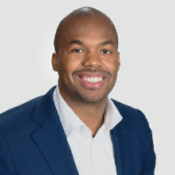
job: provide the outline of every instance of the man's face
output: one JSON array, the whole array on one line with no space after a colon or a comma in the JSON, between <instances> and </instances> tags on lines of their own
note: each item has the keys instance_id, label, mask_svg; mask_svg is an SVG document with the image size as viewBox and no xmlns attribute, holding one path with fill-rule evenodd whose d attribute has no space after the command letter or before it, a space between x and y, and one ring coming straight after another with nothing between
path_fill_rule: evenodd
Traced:
<instances>
[{"instance_id":1,"label":"man's face","mask_svg":"<svg viewBox=\"0 0 175 175\"><path fill-rule=\"evenodd\" d=\"M53 69L59 73L59 86L60 92L64 99L69 100L86 102L87 103L96 103L106 99L106 98L116 82L117 74L120 64L119 54L117 51L117 41L115 31L110 22L106 19L101 17L93 16L87 16L85 17L76 17L68 18L64 23L60 32L59 48L58 54L54 54L52 59Z\"/></svg>"}]
</instances>

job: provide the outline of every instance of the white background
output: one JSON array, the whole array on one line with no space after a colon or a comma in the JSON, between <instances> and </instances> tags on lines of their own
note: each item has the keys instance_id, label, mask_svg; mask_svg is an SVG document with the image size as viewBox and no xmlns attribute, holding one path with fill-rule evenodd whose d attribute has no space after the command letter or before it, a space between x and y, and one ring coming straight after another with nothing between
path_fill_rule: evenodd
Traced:
<instances>
[{"instance_id":1,"label":"white background","mask_svg":"<svg viewBox=\"0 0 175 175\"><path fill-rule=\"evenodd\" d=\"M2 2L0 0L0 113L7 109L22 103L32 98L46 93L57 81L57 74L52 71L51 62L51 56L53 52L53 40L56 28L60 20L71 11L82 6L92 6L106 13L113 21L117 29L119 36L119 50L121 54L121 68L119 74L118 81L113 91L110 95L119 101L140 109L145 113L153 132L154 142L157 158L156 175L171 175L175 174L174 166L175 148L175 126L173 118L175 117L174 107L175 95L174 91L175 89L175 71L174 67L175 63L175 17L174 2L168 0L164 1L158 0L131 0L133 1L111 0L104 1L92 0L83 1L77 0L65 0L61 1L57 0L32 0L28 1L20 0L7 0Z\"/></svg>"}]
</instances>

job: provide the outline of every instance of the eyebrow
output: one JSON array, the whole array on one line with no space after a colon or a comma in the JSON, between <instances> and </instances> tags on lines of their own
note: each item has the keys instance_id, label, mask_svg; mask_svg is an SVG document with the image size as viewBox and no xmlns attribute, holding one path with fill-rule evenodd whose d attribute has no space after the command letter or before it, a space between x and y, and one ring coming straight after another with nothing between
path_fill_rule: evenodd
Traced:
<instances>
[{"instance_id":1,"label":"eyebrow","mask_svg":"<svg viewBox=\"0 0 175 175\"><path fill-rule=\"evenodd\" d=\"M114 42L111 40L106 40L108 41L104 41L101 43L99 44L104 45L110 44L114 45Z\"/></svg>"},{"instance_id":2,"label":"eyebrow","mask_svg":"<svg viewBox=\"0 0 175 175\"><path fill-rule=\"evenodd\" d=\"M84 43L82 41L73 39L74 40L70 40L69 43L70 45L75 44L83 45Z\"/></svg>"},{"instance_id":3,"label":"eyebrow","mask_svg":"<svg viewBox=\"0 0 175 175\"><path fill-rule=\"evenodd\" d=\"M81 41L76 39L75 39L71 40L69 42L70 45L74 44L83 45L85 44ZM109 44L114 45L114 42L111 40L108 40L101 42L100 45L108 45Z\"/></svg>"}]
</instances>

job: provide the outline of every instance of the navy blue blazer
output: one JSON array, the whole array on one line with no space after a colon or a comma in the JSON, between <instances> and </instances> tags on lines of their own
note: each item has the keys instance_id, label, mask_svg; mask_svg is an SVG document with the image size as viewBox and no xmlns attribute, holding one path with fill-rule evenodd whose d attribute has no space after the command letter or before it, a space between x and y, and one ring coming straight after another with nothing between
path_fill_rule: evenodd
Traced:
<instances>
[{"instance_id":1,"label":"navy blue blazer","mask_svg":"<svg viewBox=\"0 0 175 175\"><path fill-rule=\"evenodd\" d=\"M54 87L45 95L34 99L26 103L5 112L0 115L0 175L79 175L69 146L66 137L53 101L53 93ZM146 119L142 112L114 100L114 104L115 104L123 118L123 119L115 128L111 130L111 136L113 141L115 160L117 168L117 175L154 175L155 160L155 156L152 139L152 135Z\"/></svg>"}]
</instances>

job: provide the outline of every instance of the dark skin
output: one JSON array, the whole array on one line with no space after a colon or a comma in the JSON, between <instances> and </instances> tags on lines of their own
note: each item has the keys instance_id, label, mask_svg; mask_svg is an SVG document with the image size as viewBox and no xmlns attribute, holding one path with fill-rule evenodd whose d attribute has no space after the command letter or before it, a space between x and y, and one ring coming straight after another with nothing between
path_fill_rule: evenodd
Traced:
<instances>
[{"instance_id":1,"label":"dark skin","mask_svg":"<svg viewBox=\"0 0 175 175\"><path fill-rule=\"evenodd\" d=\"M100 17L96 15L90 15L92 16L75 17L69 16L64 22L60 32L59 46L58 53L54 53L52 57L52 65L54 70L58 72L59 76L59 81L58 83L60 92L63 98L75 113L90 129L92 133L92 137L94 137L98 130L102 125L104 121L104 114L107 102L107 98L109 93L112 89L115 84L117 76L118 71L120 66L120 61L119 54L117 50L118 47L117 42L115 31L110 21L105 17ZM96 78L101 78L101 83L96 83L87 84L87 82L82 81L83 77Z\"/></svg>"}]
</instances>

